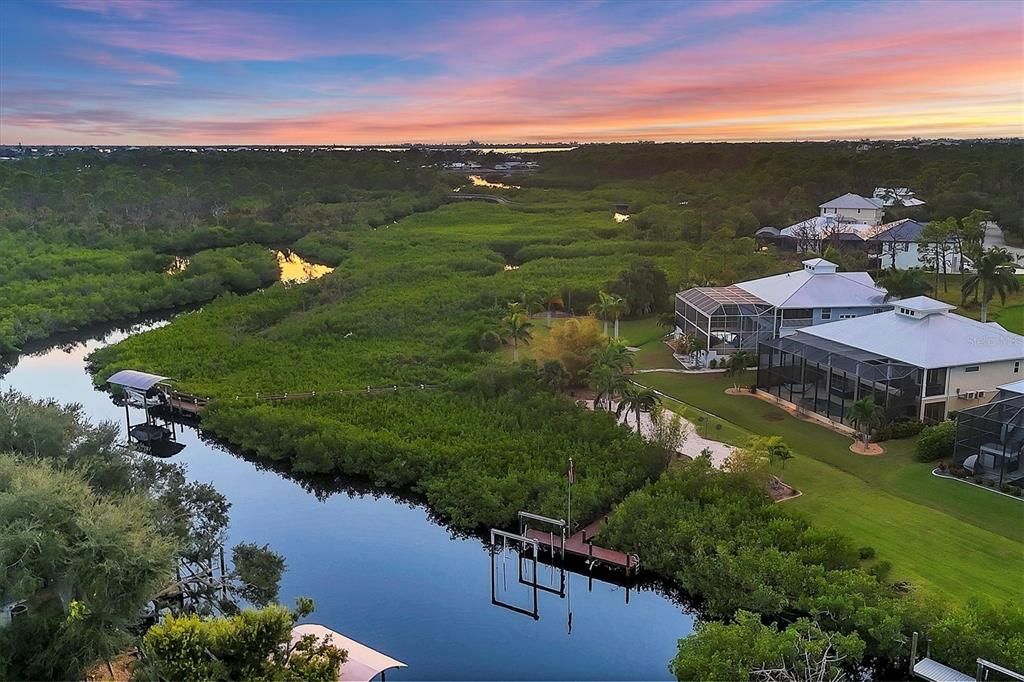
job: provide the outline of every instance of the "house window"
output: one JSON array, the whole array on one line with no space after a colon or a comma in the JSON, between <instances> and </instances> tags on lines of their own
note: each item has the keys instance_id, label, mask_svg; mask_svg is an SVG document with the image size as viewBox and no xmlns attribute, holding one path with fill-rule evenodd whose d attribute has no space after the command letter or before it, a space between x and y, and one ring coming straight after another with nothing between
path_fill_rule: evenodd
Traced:
<instances>
[{"instance_id":1,"label":"house window","mask_svg":"<svg viewBox=\"0 0 1024 682\"><path fill-rule=\"evenodd\" d=\"M858 316L855 314L840 314L839 317L840 320L856 318Z\"/></svg>"},{"instance_id":2,"label":"house window","mask_svg":"<svg viewBox=\"0 0 1024 682\"><path fill-rule=\"evenodd\" d=\"M831 320L832 314L832 308L821 308L821 320Z\"/></svg>"},{"instance_id":3,"label":"house window","mask_svg":"<svg viewBox=\"0 0 1024 682\"><path fill-rule=\"evenodd\" d=\"M964 368L964 372L967 373L977 372L981 369L980 368L979 366L969 366Z\"/></svg>"},{"instance_id":4,"label":"house window","mask_svg":"<svg viewBox=\"0 0 1024 682\"><path fill-rule=\"evenodd\" d=\"M1014 364L1013 373L1017 374L1018 372L1019 374L1020 366L1020 361L1015 361Z\"/></svg>"},{"instance_id":5,"label":"house window","mask_svg":"<svg viewBox=\"0 0 1024 682\"><path fill-rule=\"evenodd\" d=\"M924 407L923 421L930 423L942 422L945 417L945 411L946 405L945 401L926 403Z\"/></svg>"}]
</instances>

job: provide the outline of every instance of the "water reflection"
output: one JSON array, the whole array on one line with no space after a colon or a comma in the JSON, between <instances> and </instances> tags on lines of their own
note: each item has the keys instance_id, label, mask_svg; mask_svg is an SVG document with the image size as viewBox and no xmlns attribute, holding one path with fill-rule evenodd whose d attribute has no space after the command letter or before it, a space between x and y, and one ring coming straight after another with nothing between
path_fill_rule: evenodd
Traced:
<instances>
[{"instance_id":1,"label":"water reflection","mask_svg":"<svg viewBox=\"0 0 1024 682\"><path fill-rule=\"evenodd\" d=\"M227 545L243 541L267 543L288 560L280 596L286 604L303 595L316 599L315 621L398 657L411 667L388 674L388 679L668 679L667 661L675 654L677 638L691 632L694 619L658 584L635 585L627 603L625 589L613 581L566 572L566 596L542 594L538 620L492 605L492 556L483 537L456 533L432 516L417 497L381 491L367 483L338 477L298 475L282 463L257 463L179 424L177 440L186 446L173 460L185 464L189 480L211 482L231 503ZM155 321L113 329L31 355L22 355L2 384L37 398L48 397L81 404L88 418L124 424L124 409L114 404L107 393L96 390L85 367L89 351L165 322ZM526 596L511 591L522 587L511 556L505 570L510 599ZM541 564L538 576L545 585L560 585L560 569ZM570 635L567 614L573 613Z\"/></svg>"},{"instance_id":2,"label":"water reflection","mask_svg":"<svg viewBox=\"0 0 1024 682\"><path fill-rule=\"evenodd\" d=\"M471 175L468 178L473 186L500 189L521 189L521 186L509 185L498 182L489 181L481 176Z\"/></svg>"},{"instance_id":3,"label":"water reflection","mask_svg":"<svg viewBox=\"0 0 1024 682\"><path fill-rule=\"evenodd\" d=\"M281 274L280 281L287 284L308 282L321 277L333 271L334 268L324 265L309 262L305 260L295 252L286 249L285 253L277 250L276 255Z\"/></svg>"}]
</instances>

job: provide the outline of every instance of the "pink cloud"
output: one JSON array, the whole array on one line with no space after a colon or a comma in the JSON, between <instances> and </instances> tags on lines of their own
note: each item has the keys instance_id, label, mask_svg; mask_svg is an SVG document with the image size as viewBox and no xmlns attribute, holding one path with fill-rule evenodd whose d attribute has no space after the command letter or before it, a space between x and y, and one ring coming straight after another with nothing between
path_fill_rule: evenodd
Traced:
<instances>
[{"instance_id":1,"label":"pink cloud","mask_svg":"<svg viewBox=\"0 0 1024 682\"><path fill-rule=\"evenodd\" d=\"M178 75L176 71L170 68L134 59L127 59L115 56L110 53L84 50L78 52L76 56L99 66L117 71L142 77L138 84L149 84L155 82L173 82L178 80Z\"/></svg>"}]
</instances>

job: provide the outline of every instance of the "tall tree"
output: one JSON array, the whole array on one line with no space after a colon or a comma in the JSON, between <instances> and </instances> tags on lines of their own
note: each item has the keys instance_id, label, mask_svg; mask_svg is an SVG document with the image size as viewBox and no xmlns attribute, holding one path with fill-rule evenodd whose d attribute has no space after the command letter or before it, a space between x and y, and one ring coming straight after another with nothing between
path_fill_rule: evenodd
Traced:
<instances>
[{"instance_id":1,"label":"tall tree","mask_svg":"<svg viewBox=\"0 0 1024 682\"><path fill-rule=\"evenodd\" d=\"M599 291L599 300L590 307L590 312L602 320L604 324L604 333L608 336L608 324L609 320L614 320L614 338L617 339L619 330L619 320L621 316L625 314L628 309L625 299L620 296L614 294L610 294L604 291Z\"/></svg>"},{"instance_id":2,"label":"tall tree","mask_svg":"<svg viewBox=\"0 0 1024 682\"><path fill-rule=\"evenodd\" d=\"M621 371L609 365L599 364L592 370L591 377L596 392L595 403L595 410L603 403L607 403L607 410L611 412L614 396L621 394L627 385L624 376Z\"/></svg>"},{"instance_id":3,"label":"tall tree","mask_svg":"<svg viewBox=\"0 0 1024 682\"><path fill-rule=\"evenodd\" d=\"M894 269L889 269L884 271L878 279L879 284L887 290L887 297L900 299L923 295L930 291L932 287L927 281L925 273L919 269L898 270Z\"/></svg>"},{"instance_id":4,"label":"tall tree","mask_svg":"<svg viewBox=\"0 0 1024 682\"><path fill-rule=\"evenodd\" d=\"M963 302L971 295L977 296L980 290L981 322L987 322L988 306L995 295L999 296L1001 302L1005 303L1007 293L1019 291L1020 283L1015 274L1016 266L1014 256L1004 248L994 247L985 251L975 262L973 271L964 277L961 290Z\"/></svg>"},{"instance_id":5,"label":"tall tree","mask_svg":"<svg viewBox=\"0 0 1024 682\"><path fill-rule=\"evenodd\" d=\"M615 282L609 284L609 291L624 298L628 309L632 314L647 315L668 308L672 292L666 274L650 259L639 259L630 264L628 268L620 272Z\"/></svg>"},{"instance_id":6,"label":"tall tree","mask_svg":"<svg viewBox=\"0 0 1024 682\"><path fill-rule=\"evenodd\" d=\"M519 343L528 343L532 338L532 324L528 319L523 309L515 304L510 304L508 314L504 321L504 327L503 329L505 337L512 342L513 348L513 361L517 363L519 359L518 350Z\"/></svg>"},{"instance_id":7,"label":"tall tree","mask_svg":"<svg viewBox=\"0 0 1024 682\"><path fill-rule=\"evenodd\" d=\"M637 433L641 434L641 412L651 413L658 407L659 401L658 395L651 388L630 385L623 390L622 397L616 411L616 416L619 417L632 411L635 415Z\"/></svg>"},{"instance_id":8,"label":"tall tree","mask_svg":"<svg viewBox=\"0 0 1024 682\"><path fill-rule=\"evenodd\" d=\"M959 229L956 218L947 218L940 221L931 221L924 227L918 241L922 260L930 267L934 269L935 277L934 289L937 293L939 288L940 276L948 272L949 256L953 247L952 242ZM948 281L943 280L944 290L948 290Z\"/></svg>"}]
</instances>

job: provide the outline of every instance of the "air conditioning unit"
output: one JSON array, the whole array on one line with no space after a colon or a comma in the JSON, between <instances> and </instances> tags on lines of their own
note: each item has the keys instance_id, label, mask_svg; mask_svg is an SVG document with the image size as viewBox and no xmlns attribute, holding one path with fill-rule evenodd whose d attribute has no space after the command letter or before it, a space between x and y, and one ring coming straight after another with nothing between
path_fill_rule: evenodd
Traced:
<instances>
[{"instance_id":1,"label":"air conditioning unit","mask_svg":"<svg viewBox=\"0 0 1024 682\"><path fill-rule=\"evenodd\" d=\"M983 391L979 391L976 393L976 397L979 399L983 399L985 396L985 392Z\"/></svg>"},{"instance_id":2,"label":"air conditioning unit","mask_svg":"<svg viewBox=\"0 0 1024 682\"><path fill-rule=\"evenodd\" d=\"M963 398L967 400L974 400L976 396L976 392L972 391L968 391L963 394Z\"/></svg>"}]
</instances>

